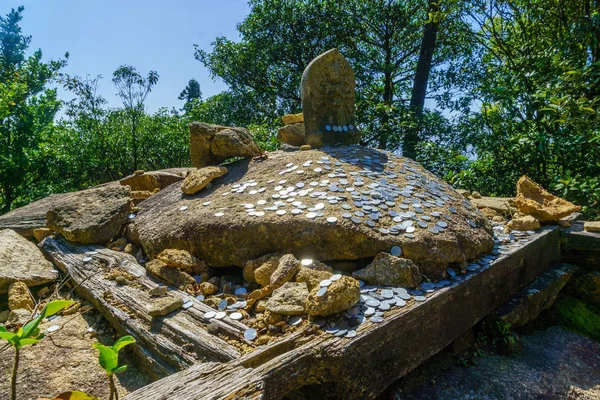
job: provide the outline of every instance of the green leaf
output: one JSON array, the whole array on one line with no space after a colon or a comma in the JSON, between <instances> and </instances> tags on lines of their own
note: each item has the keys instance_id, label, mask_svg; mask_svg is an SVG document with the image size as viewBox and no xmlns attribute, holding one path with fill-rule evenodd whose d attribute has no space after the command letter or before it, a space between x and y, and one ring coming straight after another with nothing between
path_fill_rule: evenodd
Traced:
<instances>
[{"instance_id":1,"label":"green leaf","mask_svg":"<svg viewBox=\"0 0 600 400\"><path fill-rule=\"evenodd\" d=\"M117 354L123 347L136 342L134 338L130 336L124 336L116 341L112 347L113 349Z\"/></svg>"},{"instance_id":2,"label":"green leaf","mask_svg":"<svg viewBox=\"0 0 600 400\"><path fill-rule=\"evenodd\" d=\"M38 326L41 322L43 318L43 316L41 315L29 322L23 326L23 330L22 337L26 338L32 336L38 336L33 334L37 329L38 331Z\"/></svg>"},{"instance_id":3,"label":"green leaf","mask_svg":"<svg viewBox=\"0 0 600 400\"><path fill-rule=\"evenodd\" d=\"M118 356L116 352L110 347L100 344L96 344L93 346L99 350L99 362L102 367L108 374L112 373L118 366Z\"/></svg>"},{"instance_id":4,"label":"green leaf","mask_svg":"<svg viewBox=\"0 0 600 400\"><path fill-rule=\"evenodd\" d=\"M122 365L124 366L121 366L115 369L114 371L115 375L117 373L123 372L127 369L127 365Z\"/></svg>"},{"instance_id":5,"label":"green leaf","mask_svg":"<svg viewBox=\"0 0 600 400\"><path fill-rule=\"evenodd\" d=\"M15 338L18 338L18 335L14 333L8 332L4 332L0 331L0 337L1 339L5 339L12 343L11 341Z\"/></svg>"},{"instance_id":6,"label":"green leaf","mask_svg":"<svg viewBox=\"0 0 600 400\"><path fill-rule=\"evenodd\" d=\"M8 331L4 326L0 326L0 332L8 332Z\"/></svg>"},{"instance_id":7,"label":"green leaf","mask_svg":"<svg viewBox=\"0 0 600 400\"><path fill-rule=\"evenodd\" d=\"M53 315L57 313L63 309L75 303L73 302L75 301L67 300L55 300L50 302L45 306L43 312L42 310L42 314L44 317L48 317Z\"/></svg>"},{"instance_id":8,"label":"green leaf","mask_svg":"<svg viewBox=\"0 0 600 400\"><path fill-rule=\"evenodd\" d=\"M70 391L62 393L55 397L53 400L100 400L100 399L96 397L80 391Z\"/></svg>"},{"instance_id":9,"label":"green leaf","mask_svg":"<svg viewBox=\"0 0 600 400\"><path fill-rule=\"evenodd\" d=\"M20 339L20 346L22 347L28 345L32 345L36 344L39 340L34 338L23 338L25 339Z\"/></svg>"}]
</instances>

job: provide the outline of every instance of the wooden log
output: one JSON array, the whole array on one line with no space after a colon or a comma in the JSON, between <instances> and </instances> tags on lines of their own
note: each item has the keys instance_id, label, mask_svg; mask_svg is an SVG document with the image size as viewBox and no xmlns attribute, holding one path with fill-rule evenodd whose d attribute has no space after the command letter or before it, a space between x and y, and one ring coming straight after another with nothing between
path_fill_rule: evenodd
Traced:
<instances>
[{"instance_id":1,"label":"wooden log","mask_svg":"<svg viewBox=\"0 0 600 400\"><path fill-rule=\"evenodd\" d=\"M163 377L185 369L200 361L226 361L239 358L240 354L238 350L219 337L207 333L206 326L209 322L202 316L212 308L189 295L174 288L169 288L169 294L193 302L193 306L185 310L181 309L161 317L151 317L148 313L148 306L152 301L149 291L160 284L146 274L145 269L137 263L134 257L98 246L76 246L61 238L47 237L39 245L46 255L57 267L70 276L76 285L76 290L79 295L93 304L112 325L120 335L129 334L137 340L136 350L143 365L153 377ZM219 325L219 332L226 337L241 339L247 327L243 323L227 319L214 322ZM121 270L134 277L131 284L119 285L106 274ZM90 251L98 252L89 260L84 261Z\"/></svg>"},{"instance_id":2,"label":"wooden log","mask_svg":"<svg viewBox=\"0 0 600 400\"><path fill-rule=\"evenodd\" d=\"M574 264L592 270L600 270L600 233L588 232L584 230L584 221L572 221L570 227L561 230L562 257L564 262Z\"/></svg>"},{"instance_id":3,"label":"wooden log","mask_svg":"<svg viewBox=\"0 0 600 400\"><path fill-rule=\"evenodd\" d=\"M556 227L544 229L528 244L495 261L489 268L456 285L439 290L422 303L415 304L389 312L382 324L363 323L357 331L358 335L352 339L336 338L323 333L311 334L308 329L296 333L290 337L247 355L236 361L197 365L140 389L126 396L125 400L150 400L167 399L171 400L218 399L277 399L292 391L307 385L325 383L338 398L351 399L374 398L396 379L406 374L456 339L481 319L506 302L520 289L531 282L545 270L560 259L559 231Z\"/></svg>"}]
</instances>

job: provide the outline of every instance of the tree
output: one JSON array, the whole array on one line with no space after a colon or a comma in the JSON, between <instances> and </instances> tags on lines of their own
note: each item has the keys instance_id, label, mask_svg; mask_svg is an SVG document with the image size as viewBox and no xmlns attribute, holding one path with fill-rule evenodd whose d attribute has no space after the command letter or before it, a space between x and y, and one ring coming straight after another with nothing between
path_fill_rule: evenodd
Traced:
<instances>
[{"instance_id":1,"label":"tree","mask_svg":"<svg viewBox=\"0 0 600 400\"><path fill-rule=\"evenodd\" d=\"M190 79L188 84L180 94L178 98L180 100L185 100L185 103L183 109L185 112L189 112L194 102L200 102L202 99L202 93L200 88L200 84L194 79Z\"/></svg>"},{"instance_id":2,"label":"tree","mask_svg":"<svg viewBox=\"0 0 600 400\"><path fill-rule=\"evenodd\" d=\"M23 203L31 200L31 193L44 192L49 182L47 178L51 173L55 147L50 145L54 131L53 119L60 106L55 90L46 87L57 75L62 67L66 65L67 53L64 59L46 63L42 62L42 51L38 50L28 57L24 54L29 47L31 38L22 34L19 24L22 18L23 6L13 10L4 17L0 17L0 188L0 213L8 212L14 203Z\"/></svg>"},{"instance_id":3,"label":"tree","mask_svg":"<svg viewBox=\"0 0 600 400\"><path fill-rule=\"evenodd\" d=\"M148 95L157 83L159 77L157 71L150 71L145 79L134 67L127 65L123 65L114 71L112 80L116 88L131 122L131 131L130 139L132 146L133 170L137 170L139 161L138 152L138 137L139 121L141 117L145 112L144 103Z\"/></svg>"}]
</instances>

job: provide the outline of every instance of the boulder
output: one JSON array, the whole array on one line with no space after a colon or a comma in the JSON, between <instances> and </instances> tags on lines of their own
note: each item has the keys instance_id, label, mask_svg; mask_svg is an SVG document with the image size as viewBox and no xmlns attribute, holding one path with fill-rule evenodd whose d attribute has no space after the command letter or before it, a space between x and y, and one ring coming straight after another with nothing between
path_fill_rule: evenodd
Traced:
<instances>
[{"instance_id":1,"label":"boulder","mask_svg":"<svg viewBox=\"0 0 600 400\"><path fill-rule=\"evenodd\" d=\"M198 274L202 272L206 272L206 264L189 253L188 251L175 249L166 249L157 256L157 259L161 261L170 267L184 270L187 272L193 272L194 274Z\"/></svg>"},{"instance_id":2,"label":"boulder","mask_svg":"<svg viewBox=\"0 0 600 400\"><path fill-rule=\"evenodd\" d=\"M506 226L511 230L527 231L536 230L540 228L540 224L538 220L532 216L526 215L527 216L512 219Z\"/></svg>"},{"instance_id":3,"label":"boulder","mask_svg":"<svg viewBox=\"0 0 600 400\"><path fill-rule=\"evenodd\" d=\"M295 114L288 114L281 117L283 123L287 125L291 124L302 123L304 122L304 118L303 113L299 113Z\"/></svg>"},{"instance_id":4,"label":"boulder","mask_svg":"<svg viewBox=\"0 0 600 400\"><path fill-rule=\"evenodd\" d=\"M168 266L160 260L156 259L145 264L146 269L149 274L158 278L169 284L170 284L178 288L183 288L187 285L195 284L194 278L186 272Z\"/></svg>"},{"instance_id":5,"label":"boulder","mask_svg":"<svg viewBox=\"0 0 600 400\"><path fill-rule=\"evenodd\" d=\"M456 189L457 192L466 198L468 198L470 196L470 192L468 190L462 189Z\"/></svg>"},{"instance_id":6,"label":"boulder","mask_svg":"<svg viewBox=\"0 0 600 400\"><path fill-rule=\"evenodd\" d=\"M600 221L588 221L584 223L584 230L588 232L600 232Z\"/></svg>"},{"instance_id":7,"label":"boulder","mask_svg":"<svg viewBox=\"0 0 600 400\"><path fill-rule=\"evenodd\" d=\"M182 190L185 194L192 195L204 188L213 180L224 175L227 171L227 167L217 166L208 166L210 167L205 167L191 171L184 180L181 185Z\"/></svg>"},{"instance_id":8,"label":"boulder","mask_svg":"<svg viewBox=\"0 0 600 400\"><path fill-rule=\"evenodd\" d=\"M278 129L277 137L280 142L288 144L292 146L300 147L305 145L304 127L304 123L293 123L295 124L286 125Z\"/></svg>"},{"instance_id":9,"label":"boulder","mask_svg":"<svg viewBox=\"0 0 600 400\"><path fill-rule=\"evenodd\" d=\"M281 255L273 255L265 259L263 263L254 271L254 275L255 281L259 284L264 287L269 285L271 281L271 277L279 265L279 260L281 259Z\"/></svg>"},{"instance_id":10,"label":"boulder","mask_svg":"<svg viewBox=\"0 0 600 400\"><path fill-rule=\"evenodd\" d=\"M270 312L288 316L297 315L301 315L305 313L307 299L309 292L306 283L288 282L274 291L272 295L266 303L266 309Z\"/></svg>"},{"instance_id":11,"label":"boulder","mask_svg":"<svg viewBox=\"0 0 600 400\"><path fill-rule=\"evenodd\" d=\"M213 283L207 282L203 282L199 284L199 288L202 292L203 294L208 295L212 295L217 293L219 289L218 286L214 285Z\"/></svg>"},{"instance_id":12,"label":"boulder","mask_svg":"<svg viewBox=\"0 0 600 400\"><path fill-rule=\"evenodd\" d=\"M310 62L303 73L300 87L305 130L306 143L315 148L336 144L356 144L360 142L361 134L356 125L355 118L355 81L353 71L348 61L334 48L320 55Z\"/></svg>"},{"instance_id":13,"label":"boulder","mask_svg":"<svg viewBox=\"0 0 600 400\"><path fill-rule=\"evenodd\" d=\"M482 197L481 193L477 191L474 191L472 192L470 197L472 197L474 199L481 199Z\"/></svg>"},{"instance_id":14,"label":"boulder","mask_svg":"<svg viewBox=\"0 0 600 400\"><path fill-rule=\"evenodd\" d=\"M147 191L152 192L156 189L161 190L170 185L184 179L187 174L187 172L193 170L188 168L180 168L182 169L163 170L144 172L141 174L133 174L124 178L119 181L122 186L129 186L132 191Z\"/></svg>"},{"instance_id":15,"label":"boulder","mask_svg":"<svg viewBox=\"0 0 600 400\"><path fill-rule=\"evenodd\" d=\"M50 208L46 214L49 228L61 234L69 241L88 244L105 244L118 235L123 231L132 207L129 188L115 185L107 185L74 193L69 203L55 205Z\"/></svg>"},{"instance_id":16,"label":"boulder","mask_svg":"<svg viewBox=\"0 0 600 400\"><path fill-rule=\"evenodd\" d=\"M571 293L587 302L592 304L597 307L600 307L600 271L591 271L582 274L569 282L569 290Z\"/></svg>"},{"instance_id":17,"label":"boulder","mask_svg":"<svg viewBox=\"0 0 600 400\"><path fill-rule=\"evenodd\" d=\"M25 309L29 311L32 311L35 305L33 299L29 290L27 286L24 282L14 282L9 286L8 293L8 305L10 310Z\"/></svg>"},{"instance_id":18,"label":"boulder","mask_svg":"<svg viewBox=\"0 0 600 400\"><path fill-rule=\"evenodd\" d=\"M563 199L553 195L543 189L543 187L536 183L526 176L522 176L517 183L517 195L515 199L515 203L520 212L526 215L530 215L536 218L541 222L548 221L555 221L567 216L581 209L581 207L573 204Z\"/></svg>"},{"instance_id":19,"label":"boulder","mask_svg":"<svg viewBox=\"0 0 600 400\"><path fill-rule=\"evenodd\" d=\"M350 308L356 304L360 299L360 287L358 281L350 277L344 276L338 280L333 282L327 289L326 293L321 296L317 296L319 288L315 287L309 294L306 307L309 315L314 316L327 316L337 314Z\"/></svg>"},{"instance_id":20,"label":"boulder","mask_svg":"<svg viewBox=\"0 0 600 400\"><path fill-rule=\"evenodd\" d=\"M310 290L311 290L315 287L319 286L319 283L324 280L329 278L333 273L333 269L326 265L320 262L314 261L313 263L307 266L301 266L297 273L295 278L296 282L305 282Z\"/></svg>"},{"instance_id":21,"label":"boulder","mask_svg":"<svg viewBox=\"0 0 600 400\"><path fill-rule=\"evenodd\" d=\"M387 253L380 253L375 258L372 263L365 268L352 273L352 277L362 280L370 284L410 288L415 288L421 281L421 277L419 269L413 262L407 259L396 257Z\"/></svg>"},{"instance_id":22,"label":"boulder","mask_svg":"<svg viewBox=\"0 0 600 400\"><path fill-rule=\"evenodd\" d=\"M389 152L357 146L338 147L289 152L277 151L270 153L267 159L258 160L245 159L228 164L228 173L220 178L220 184L190 197L183 194L179 185L171 185L140 204L137 216L129 224L128 239L143 247L149 258L154 258L166 248L184 249L213 267L244 266L247 261L278 252L320 260L356 260L375 257L379 252L389 252L392 246L401 246L404 257L414 262L426 276L432 279L443 277L448 264L460 264L490 252L494 246L490 222L448 184L442 181L413 161ZM409 223L414 232L404 231ZM420 216L430 219L426 223Z\"/></svg>"},{"instance_id":23,"label":"boulder","mask_svg":"<svg viewBox=\"0 0 600 400\"><path fill-rule=\"evenodd\" d=\"M179 309L183 306L184 302L182 298L178 297L168 296L153 298L148 306L148 314L153 317L160 316L164 316L170 313Z\"/></svg>"},{"instance_id":24,"label":"boulder","mask_svg":"<svg viewBox=\"0 0 600 400\"><path fill-rule=\"evenodd\" d=\"M33 235L35 239L38 243L40 242L46 237L53 235L55 232L50 229L46 228L37 228L33 230Z\"/></svg>"},{"instance_id":25,"label":"boulder","mask_svg":"<svg viewBox=\"0 0 600 400\"><path fill-rule=\"evenodd\" d=\"M192 122L190 125L190 148L191 160L196 168L200 168L211 165L217 165L229 158L238 157L252 157L260 155L261 152L252 135L246 128L236 127L228 127L208 124L200 122Z\"/></svg>"},{"instance_id":26,"label":"boulder","mask_svg":"<svg viewBox=\"0 0 600 400\"><path fill-rule=\"evenodd\" d=\"M0 230L0 294L6 293L10 285L14 282L20 281L29 286L33 286L42 284L53 281L57 278L58 274L51 263L45 259L38 247L21 236L11 229Z\"/></svg>"}]
</instances>

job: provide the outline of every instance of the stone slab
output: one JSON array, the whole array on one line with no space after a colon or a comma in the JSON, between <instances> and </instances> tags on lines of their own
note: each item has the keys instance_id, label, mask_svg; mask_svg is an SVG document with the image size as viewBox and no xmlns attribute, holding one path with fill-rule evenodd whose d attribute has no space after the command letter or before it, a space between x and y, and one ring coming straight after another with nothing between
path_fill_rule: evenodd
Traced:
<instances>
[{"instance_id":1,"label":"stone slab","mask_svg":"<svg viewBox=\"0 0 600 400\"><path fill-rule=\"evenodd\" d=\"M125 400L181 399L254 398L277 399L305 385L321 384L340 398L349 399L374 398L396 379L404 375L441 350L492 311L506 302L524 286L530 283L560 258L559 231L557 227L546 227L528 244L511 252L492 263L489 268L455 285L441 289L422 303L392 311L381 324L364 323L357 331L358 335L352 339L342 339L306 329L295 332L292 336L244 356L238 360L225 363L207 363L194 365L189 369L165 378L126 396Z\"/></svg>"},{"instance_id":2,"label":"stone slab","mask_svg":"<svg viewBox=\"0 0 600 400\"><path fill-rule=\"evenodd\" d=\"M600 233L590 232L584 231L584 221L572 221L570 227L561 230L562 258L564 262L570 263L590 269L600 271Z\"/></svg>"}]
</instances>

